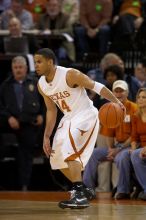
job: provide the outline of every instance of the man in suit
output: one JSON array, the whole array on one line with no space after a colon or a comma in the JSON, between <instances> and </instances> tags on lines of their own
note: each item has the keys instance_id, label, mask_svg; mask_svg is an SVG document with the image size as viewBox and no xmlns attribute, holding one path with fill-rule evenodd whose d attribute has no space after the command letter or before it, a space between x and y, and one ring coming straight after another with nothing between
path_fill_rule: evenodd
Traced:
<instances>
[{"instance_id":1,"label":"man in suit","mask_svg":"<svg viewBox=\"0 0 146 220\"><path fill-rule=\"evenodd\" d=\"M18 168L19 177L20 189L27 190L30 182L32 169L33 161L34 150L36 143L37 134L43 123L43 113L42 109L41 100L37 88L37 78L30 76L27 72L27 63L24 57L18 56L13 58L12 63L12 75L8 78L1 84L0 91L0 132L11 132L15 134L18 142L18 150L17 154Z\"/></svg>"}]
</instances>

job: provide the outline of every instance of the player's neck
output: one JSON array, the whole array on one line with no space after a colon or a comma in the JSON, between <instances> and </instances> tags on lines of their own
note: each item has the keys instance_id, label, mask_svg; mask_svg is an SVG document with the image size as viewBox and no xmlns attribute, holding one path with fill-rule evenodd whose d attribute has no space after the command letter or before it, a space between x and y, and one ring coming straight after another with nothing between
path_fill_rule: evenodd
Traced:
<instances>
[{"instance_id":1,"label":"player's neck","mask_svg":"<svg viewBox=\"0 0 146 220\"><path fill-rule=\"evenodd\" d=\"M50 71L48 75L46 76L46 80L48 83L52 81L53 81L56 71L56 68L58 67L54 66Z\"/></svg>"}]
</instances>

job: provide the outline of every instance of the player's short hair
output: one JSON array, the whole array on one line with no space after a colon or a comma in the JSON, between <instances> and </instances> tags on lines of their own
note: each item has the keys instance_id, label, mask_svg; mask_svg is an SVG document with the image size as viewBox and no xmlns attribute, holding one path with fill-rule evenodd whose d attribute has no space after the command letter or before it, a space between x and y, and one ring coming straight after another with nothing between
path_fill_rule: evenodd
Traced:
<instances>
[{"instance_id":1,"label":"player's short hair","mask_svg":"<svg viewBox=\"0 0 146 220\"><path fill-rule=\"evenodd\" d=\"M40 55L41 55L47 59L52 59L54 64L55 64L56 60L56 57L54 53L51 49L47 48L43 48L39 49L36 53L35 51L35 54Z\"/></svg>"}]
</instances>

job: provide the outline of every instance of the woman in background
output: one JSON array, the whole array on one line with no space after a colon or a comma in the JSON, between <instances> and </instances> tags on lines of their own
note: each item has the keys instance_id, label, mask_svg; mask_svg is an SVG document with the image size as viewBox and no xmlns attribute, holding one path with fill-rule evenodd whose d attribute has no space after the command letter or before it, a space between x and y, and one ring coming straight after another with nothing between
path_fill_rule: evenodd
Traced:
<instances>
[{"instance_id":1,"label":"woman in background","mask_svg":"<svg viewBox=\"0 0 146 220\"><path fill-rule=\"evenodd\" d=\"M143 200L146 200L146 88L142 88L138 91L137 96L137 100L138 110L137 114L134 115L132 119L132 128L131 147L131 158L135 173L138 180L143 190L144 191L140 193L138 197L139 198Z\"/></svg>"}]
</instances>

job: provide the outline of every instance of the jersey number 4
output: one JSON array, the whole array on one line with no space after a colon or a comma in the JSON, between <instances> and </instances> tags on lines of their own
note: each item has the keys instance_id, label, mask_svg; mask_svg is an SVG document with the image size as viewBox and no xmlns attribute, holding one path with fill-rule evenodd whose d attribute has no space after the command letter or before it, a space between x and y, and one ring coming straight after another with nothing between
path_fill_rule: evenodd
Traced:
<instances>
[{"instance_id":1,"label":"jersey number 4","mask_svg":"<svg viewBox=\"0 0 146 220\"><path fill-rule=\"evenodd\" d=\"M70 112L71 111L69 107L65 101L66 100L61 100L60 104L57 100L57 104L60 109L60 110L64 112L65 111Z\"/></svg>"}]
</instances>

